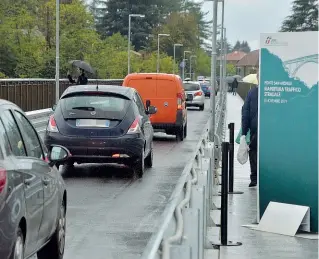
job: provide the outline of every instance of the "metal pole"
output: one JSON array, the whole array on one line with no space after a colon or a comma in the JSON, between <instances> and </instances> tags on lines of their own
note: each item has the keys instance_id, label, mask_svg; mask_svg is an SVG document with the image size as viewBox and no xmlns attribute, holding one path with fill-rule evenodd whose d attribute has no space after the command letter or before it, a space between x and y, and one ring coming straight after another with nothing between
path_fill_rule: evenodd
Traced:
<instances>
[{"instance_id":1,"label":"metal pole","mask_svg":"<svg viewBox=\"0 0 319 259\"><path fill-rule=\"evenodd\" d=\"M224 79L226 79L227 75L227 43L226 32L226 28L224 28ZM226 80L225 81L226 83Z\"/></svg>"},{"instance_id":2,"label":"metal pole","mask_svg":"<svg viewBox=\"0 0 319 259\"><path fill-rule=\"evenodd\" d=\"M221 45L220 54L220 62L219 60L220 66L220 94L222 91L221 89L224 88L224 82L225 82L223 77L224 65L224 1L222 1L222 10L221 33L221 42L220 47ZM221 95L219 96L221 97ZM219 99L221 100L221 98Z\"/></svg>"},{"instance_id":3,"label":"metal pole","mask_svg":"<svg viewBox=\"0 0 319 259\"><path fill-rule=\"evenodd\" d=\"M56 0L56 70L55 81L56 85L55 90L55 94L56 104L58 103L60 94L59 93L59 53L60 37L60 0Z\"/></svg>"},{"instance_id":4,"label":"metal pole","mask_svg":"<svg viewBox=\"0 0 319 259\"><path fill-rule=\"evenodd\" d=\"M183 78L183 82L185 79L185 68L186 64L185 57L186 52L184 50L183 64L183 76L182 74Z\"/></svg>"},{"instance_id":5,"label":"metal pole","mask_svg":"<svg viewBox=\"0 0 319 259\"><path fill-rule=\"evenodd\" d=\"M190 80L192 80L192 55L190 58L190 73L189 71L190 76Z\"/></svg>"},{"instance_id":6,"label":"metal pole","mask_svg":"<svg viewBox=\"0 0 319 259\"><path fill-rule=\"evenodd\" d=\"M233 123L229 123L228 127L229 131L229 192L231 193L233 192L234 180L234 132L235 124Z\"/></svg>"},{"instance_id":7,"label":"metal pole","mask_svg":"<svg viewBox=\"0 0 319 259\"><path fill-rule=\"evenodd\" d=\"M212 89L211 93L211 108L212 118L210 130L209 135L210 141L214 142L215 124L215 93L216 71L216 54L217 56L216 49L216 45L217 25L217 18L218 4L218 0L214 0L213 11L213 24L212 43L211 64L211 85Z\"/></svg>"},{"instance_id":8,"label":"metal pole","mask_svg":"<svg viewBox=\"0 0 319 259\"><path fill-rule=\"evenodd\" d=\"M175 52L176 46L174 43L174 57L173 70L173 74L175 74L175 70L176 60L175 62L176 58L176 53Z\"/></svg>"},{"instance_id":9,"label":"metal pole","mask_svg":"<svg viewBox=\"0 0 319 259\"><path fill-rule=\"evenodd\" d=\"M130 52L131 36L131 15L129 15L129 21L128 36L128 74L130 74Z\"/></svg>"},{"instance_id":10,"label":"metal pole","mask_svg":"<svg viewBox=\"0 0 319 259\"><path fill-rule=\"evenodd\" d=\"M157 73L159 73L159 67L160 57L158 56L160 56L159 41L160 36L158 33L158 42L157 46L158 44L157 57Z\"/></svg>"},{"instance_id":11,"label":"metal pole","mask_svg":"<svg viewBox=\"0 0 319 259\"><path fill-rule=\"evenodd\" d=\"M222 145L222 175L221 196L221 245L227 245L228 243L228 161L229 143L227 142L223 142Z\"/></svg>"}]
</instances>

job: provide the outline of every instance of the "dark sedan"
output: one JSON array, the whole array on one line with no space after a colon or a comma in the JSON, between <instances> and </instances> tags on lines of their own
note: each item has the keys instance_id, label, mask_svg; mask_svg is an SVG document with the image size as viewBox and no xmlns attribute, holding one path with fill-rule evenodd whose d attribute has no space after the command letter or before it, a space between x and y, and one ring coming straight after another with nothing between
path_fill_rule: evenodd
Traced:
<instances>
[{"instance_id":1,"label":"dark sedan","mask_svg":"<svg viewBox=\"0 0 319 259\"><path fill-rule=\"evenodd\" d=\"M149 116L156 113L156 108L150 105L150 101L146 101L148 107L144 107L144 103L138 93L135 89L121 86L93 85L79 85L69 87L62 95L56 107L54 107L54 114L50 117L45 137L45 142L47 146L54 144L58 144L66 146L73 155L67 162L67 166L71 166L75 163L112 163L123 164L133 168L134 176L141 177L143 176L145 166L151 167L153 162L153 130Z\"/></svg>"},{"instance_id":2,"label":"dark sedan","mask_svg":"<svg viewBox=\"0 0 319 259\"><path fill-rule=\"evenodd\" d=\"M36 131L21 109L15 105L7 101L0 99L0 231L0 259L22 259L27 258L37 253L38 259L62 259L64 254L67 195L63 179L58 171L53 166L55 162L62 162L69 157L69 151L63 147L57 146L50 146L48 152L39 137Z\"/></svg>"}]
</instances>

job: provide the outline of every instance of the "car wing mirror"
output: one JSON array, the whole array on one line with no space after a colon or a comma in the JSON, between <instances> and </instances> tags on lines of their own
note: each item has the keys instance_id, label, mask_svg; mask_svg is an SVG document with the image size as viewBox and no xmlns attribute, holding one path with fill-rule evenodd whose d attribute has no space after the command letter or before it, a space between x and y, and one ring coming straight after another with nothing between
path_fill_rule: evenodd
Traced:
<instances>
[{"instance_id":1,"label":"car wing mirror","mask_svg":"<svg viewBox=\"0 0 319 259\"><path fill-rule=\"evenodd\" d=\"M147 114L151 115L157 113L157 108L154 106L149 106L147 110Z\"/></svg>"},{"instance_id":2,"label":"car wing mirror","mask_svg":"<svg viewBox=\"0 0 319 259\"><path fill-rule=\"evenodd\" d=\"M55 111L57 106L55 103L52 107L52 110Z\"/></svg>"},{"instance_id":3,"label":"car wing mirror","mask_svg":"<svg viewBox=\"0 0 319 259\"><path fill-rule=\"evenodd\" d=\"M150 100L146 100L146 109L148 109L151 105L151 101Z\"/></svg>"},{"instance_id":4,"label":"car wing mirror","mask_svg":"<svg viewBox=\"0 0 319 259\"><path fill-rule=\"evenodd\" d=\"M50 164L51 165L55 165L53 164L60 163L64 162L69 159L68 158L72 156L69 150L66 148L62 146L58 145L51 145L49 149L48 160L49 158Z\"/></svg>"}]
</instances>

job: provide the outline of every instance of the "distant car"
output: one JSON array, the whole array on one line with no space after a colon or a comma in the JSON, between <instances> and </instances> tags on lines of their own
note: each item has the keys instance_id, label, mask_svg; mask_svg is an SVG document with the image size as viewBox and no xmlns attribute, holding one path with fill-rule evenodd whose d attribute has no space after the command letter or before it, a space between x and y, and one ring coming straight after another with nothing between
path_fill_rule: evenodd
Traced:
<instances>
[{"instance_id":1,"label":"distant car","mask_svg":"<svg viewBox=\"0 0 319 259\"><path fill-rule=\"evenodd\" d=\"M68 159L66 165L71 167L75 163L111 163L124 164L134 169L134 176L142 177L144 173L144 166L152 167L153 161L153 130L149 116L156 113L157 109L149 103L146 109L139 94L135 89L121 86L95 85L78 85L67 88L61 97L56 107L53 107L54 115L50 116L44 140L47 146L54 144L67 146L73 156Z\"/></svg>"},{"instance_id":2,"label":"distant car","mask_svg":"<svg viewBox=\"0 0 319 259\"><path fill-rule=\"evenodd\" d=\"M64 162L70 155L69 151L65 148L60 146L50 146L48 152L38 135L36 131L22 110L14 104L8 101L0 100L0 230L0 259L21 259L28 258L37 253L37 259L62 259L64 254L67 200L67 193L65 185L60 173L54 166L54 162Z\"/></svg>"},{"instance_id":3,"label":"distant car","mask_svg":"<svg viewBox=\"0 0 319 259\"><path fill-rule=\"evenodd\" d=\"M186 106L189 107L200 107L198 108L202 111L204 110L205 102L205 96L203 91L202 90L199 82L188 81L184 81L183 84L184 89L186 96Z\"/></svg>"}]
</instances>

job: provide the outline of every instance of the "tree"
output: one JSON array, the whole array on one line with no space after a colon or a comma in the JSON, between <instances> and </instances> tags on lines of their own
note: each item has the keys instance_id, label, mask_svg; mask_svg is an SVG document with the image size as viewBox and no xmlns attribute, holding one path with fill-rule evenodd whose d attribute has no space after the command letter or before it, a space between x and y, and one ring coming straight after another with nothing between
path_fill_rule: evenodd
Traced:
<instances>
[{"instance_id":1,"label":"tree","mask_svg":"<svg viewBox=\"0 0 319 259\"><path fill-rule=\"evenodd\" d=\"M245 41L239 42L241 41L237 40L232 50L233 51L241 51L247 53L249 53L251 50L249 45L247 41Z\"/></svg>"},{"instance_id":2,"label":"tree","mask_svg":"<svg viewBox=\"0 0 319 259\"><path fill-rule=\"evenodd\" d=\"M292 14L285 19L282 24L281 29L282 32L297 31L318 31L318 0L295 0L292 4Z\"/></svg>"}]
</instances>

